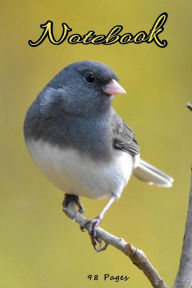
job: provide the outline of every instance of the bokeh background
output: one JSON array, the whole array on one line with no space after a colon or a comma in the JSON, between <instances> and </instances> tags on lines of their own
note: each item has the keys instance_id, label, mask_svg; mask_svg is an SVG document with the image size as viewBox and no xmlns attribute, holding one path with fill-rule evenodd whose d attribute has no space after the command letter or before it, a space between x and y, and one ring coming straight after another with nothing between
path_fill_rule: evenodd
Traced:
<instances>
[{"instance_id":1,"label":"bokeh background","mask_svg":"<svg viewBox=\"0 0 192 288\"><path fill-rule=\"evenodd\" d=\"M86 0L54 1L40 1L4 1L1 5L1 27L0 66L1 88L0 101L1 105L0 116L0 173L1 177L0 210L0 287L28 288L77 287L119 287L124 288L151 287L144 275L122 254L110 246L105 253L95 253L91 245L87 233L81 233L78 226L63 214L61 205L64 194L56 188L37 170L26 149L23 137L23 122L26 111L38 93L53 76L69 63L81 60L90 59L106 63L115 70L123 86L127 91L127 95L117 96L114 102L114 107L135 132L141 148L141 156L175 178L174 186L170 190L146 185L133 177L118 202L114 204L106 216L101 226L118 236L122 237L144 251L168 285L172 285L178 268L187 209L190 178L192 133L192 114L184 107L192 94L191 78L192 74L191 52L192 48L191 27L192 1L154 1L150 0L140 1L131 0L107 1ZM168 39L168 48L162 49L153 44L130 45L70 45L66 43L59 46L55 46L46 41L41 46L33 48L28 45L28 40L37 40L41 33L39 25L50 19L54 22L55 38L59 38L61 31L61 23L65 22L77 33L84 34L89 30L95 30L96 34L105 34L115 25L120 24L124 26L124 32L136 33L141 30L149 31L155 20L165 10L169 16L161 39ZM87 217L96 217L107 200L95 201L83 198ZM127 275L131 278L126 282L103 281L104 272L113 275ZM90 274L99 274L99 281L91 281L86 277Z\"/></svg>"}]
</instances>

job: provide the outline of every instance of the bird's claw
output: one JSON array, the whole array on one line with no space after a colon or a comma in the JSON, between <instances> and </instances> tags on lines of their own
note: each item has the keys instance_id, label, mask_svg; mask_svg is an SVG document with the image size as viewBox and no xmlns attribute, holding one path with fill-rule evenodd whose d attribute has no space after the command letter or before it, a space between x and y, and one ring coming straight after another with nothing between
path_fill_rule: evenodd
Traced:
<instances>
[{"instance_id":1,"label":"bird's claw","mask_svg":"<svg viewBox=\"0 0 192 288\"><path fill-rule=\"evenodd\" d=\"M99 216L93 219L90 219L85 222L85 224L81 225L80 229L84 232L86 228L87 229L91 239L92 244L94 248L97 252L100 252L107 249L108 244L104 244L106 245L102 246L103 241L102 240L98 238L97 233L97 229L99 226L101 222L101 218Z\"/></svg>"},{"instance_id":2,"label":"bird's claw","mask_svg":"<svg viewBox=\"0 0 192 288\"><path fill-rule=\"evenodd\" d=\"M93 238L92 234L91 236L90 234L92 244L94 248L97 252L100 252L106 250L106 249L108 245L106 242L103 246L103 240L102 240L98 238Z\"/></svg>"},{"instance_id":3,"label":"bird's claw","mask_svg":"<svg viewBox=\"0 0 192 288\"><path fill-rule=\"evenodd\" d=\"M97 238L97 229L99 226L101 222L101 220L99 216L93 219L89 219L85 224L85 228L86 227L90 235L92 235L93 238Z\"/></svg>"},{"instance_id":4,"label":"bird's claw","mask_svg":"<svg viewBox=\"0 0 192 288\"><path fill-rule=\"evenodd\" d=\"M78 208L78 212L82 214L84 213L84 209L82 204L78 196L71 194L65 194L65 197L62 204L63 206L64 211L65 209L69 204L70 202L74 202L75 204Z\"/></svg>"}]
</instances>

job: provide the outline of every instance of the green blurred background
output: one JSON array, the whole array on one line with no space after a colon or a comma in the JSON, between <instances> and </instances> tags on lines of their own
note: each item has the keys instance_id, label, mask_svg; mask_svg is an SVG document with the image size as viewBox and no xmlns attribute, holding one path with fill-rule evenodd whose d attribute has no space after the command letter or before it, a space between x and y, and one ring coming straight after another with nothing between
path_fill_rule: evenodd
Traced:
<instances>
[{"instance_id":1,"label":"green blurred background","mask_svg":"<svg viewBox=\"0 0 192 288\"><path fill-rule=\"evenodd\" d=\"M192 131L192 114L185 107L192 94L191 80L192 70L191 60L192 40L190 36L192 1L151 1L124 0L114 1L77 1L50 1L42 0L40 1L6 1L1 3L1 43L0 52L1 98L0 127L1 131L0 160L1 167L0 232L0 287L28 288L77 287L119 287L124 288L151 287L144 275L120 252L110 246L106 252L98 254L93 250L87 233L81 233L78 226L63 214L61 205L64 194L56 188L37 170L26 149L23 137L23 122L26 111L38 93L53 76L68 64L76 61L90 59L106 63L115 70L123 86L127 91L127 95L117 96L114 102L114 107L135 132L141 148L141 156L175 178L174 186L170 190L146 185L133 177L118 202L114 204L104 219L102 227L125 239L144 251L169 286L173 283L178 267L187 209L190 178ZM62 22L66 22L75 32L83 34L92 29L98 34L105 34L115 25L120 24L124 26L124 32L136 33L141 30L149 31L156 18L165 10L169 16L164 31L161 35L161 39L168 39L168 46L164 49L158 48L155 44L127 45L71 45L65 43L57 47L47 42L36 48L31 48L28 44L29 39L36 41L41 32L39 25L49 20L54 21L54 29L57 40L60 35ZM95 217L103 207L107 200L90 200L83 198L87 217ZM102 281L104 272L113 275L127 275L131 278L126 282ZM100 280L90 282L87 277L90 274L99 274Z\"/></svg>"}]
</instances>

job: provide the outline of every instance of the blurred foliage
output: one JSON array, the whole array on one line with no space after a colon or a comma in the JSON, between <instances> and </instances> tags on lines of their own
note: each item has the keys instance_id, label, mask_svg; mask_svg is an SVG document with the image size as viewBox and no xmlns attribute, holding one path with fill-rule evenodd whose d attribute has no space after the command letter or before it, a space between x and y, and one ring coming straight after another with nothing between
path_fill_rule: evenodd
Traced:
<instances>
[{"instance_id":1,"label":"blurred foliage","mask_svg":"<svg viewBox=\"0 0 192 288\"><path fill-rule=\"evenodd\" d=\"M146 185L133 177L119 201L111 208L103 222L102 226L111 232L124 238L143 250L168 284L172 284L178 267L187 208L190 175L192 134L191 113L184 106L191 99L192 89L191 82L192 70L191 59L192 39L190 35L192 1L154 1L150 0L142 1L134 0L106 1L85 0L57 1L6 1L1 4L1 54L0 61L1 95L0 101L1 109L0 118L1 140L0 158L1 170L0 229L1 233L0 246L0 286L17 288L88 287L135 287L151 287L144 275L123 255L110 246L106 252L98 254L92 248L87 233L81 233L78 227L63 214L61 207L63 193L58 190L37 170L26 149L23 137L23 122L26 111L34 98L44 86L57 72L70 63L81 60L90 59L106 63L114 69L119 77L123 86L128 91L127 95L117 96L114 102L114 107L126 122L134 129L141 148L141 156L175 178L174 186L170 190ZM36 40L40 35L39 25L49 19L54 22L55 35L59 38L61 31L61 23L65 22L76 32L83 34L92 29L98 34L102 33L106 34L114 25L120 24L124 26L124 32L136 33L141 30L149 31L155 20L165 10L169 16L161 37L168 40L168 46L164 49L158 48L155 44L127 45L71 45L64 43L59 46L52 45L46 41L40 47L32 48L27 44L29 39ZM82 198L86 209L86 216L95 217L104 206L105 200L95 201ZM103 273L114 275L127 275L131 278L126 282L102 281ZM90 274L99 274L100 280L90 282L87 277Z\"/></svg>"}]
</instances>

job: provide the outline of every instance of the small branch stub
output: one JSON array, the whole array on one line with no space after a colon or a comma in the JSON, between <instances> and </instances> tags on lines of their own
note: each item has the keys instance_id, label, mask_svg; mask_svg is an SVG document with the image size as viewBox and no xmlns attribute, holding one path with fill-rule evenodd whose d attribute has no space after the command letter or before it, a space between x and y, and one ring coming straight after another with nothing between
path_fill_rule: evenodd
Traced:
<instances>
[{"instance_id":1,"label":"small branch stub","mask_svg":"<svg viewBox=\"0 0 192 288\"><path fill-rule=\"evenodd\" d=\"M186 106L188 108L190 108L188 109L192 111L192 105L189 101Z\"/></svg>"}]
</instances>

